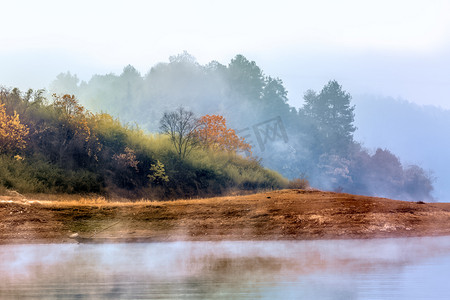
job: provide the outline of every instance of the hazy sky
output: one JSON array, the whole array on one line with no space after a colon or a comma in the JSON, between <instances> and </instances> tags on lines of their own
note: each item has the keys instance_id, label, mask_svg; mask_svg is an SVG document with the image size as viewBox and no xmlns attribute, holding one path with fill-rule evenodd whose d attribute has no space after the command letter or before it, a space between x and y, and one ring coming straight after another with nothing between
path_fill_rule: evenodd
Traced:
<instances>
[{"instance_id":1,"label":"hazy sky","mask_svg":"<svg viewBox=\"0 0 450 300\"><path fill-rule=\"evenodd\" d=\"M166 1L96 1L92 0L62 1L16 1L3 1L1 6L0 29L0 85L25 89L46 87L59 73L69 71L76 74L83 80L88 80L93 74L120 73L125 65L131 64L144 74L154 65L186 50L202 64L216 60L226 65L235 54L242 54L259 65L267 75L282 78L288 90L291 104L300 106L303 93L309 88L318 90L330 79L337 79L351 94L372 93L402 98L421 104L432 104L450 109L450 1L387 0L365 1L361 0L317 1L250 1L238 0L216 1L212 0Z\"/></svg>"}]
</instances>

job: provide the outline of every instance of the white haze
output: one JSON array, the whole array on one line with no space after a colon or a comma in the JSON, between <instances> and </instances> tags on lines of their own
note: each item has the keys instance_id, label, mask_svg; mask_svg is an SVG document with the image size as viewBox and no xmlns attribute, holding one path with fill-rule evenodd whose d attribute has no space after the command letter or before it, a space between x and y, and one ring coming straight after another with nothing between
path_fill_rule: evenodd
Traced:
<instances>
[{"instance_id":1,"label":"white haze","mask_svg":"<svg viewBox=\"0 0 450 300\"><path fill-rule=\"evenodd\" d=\"M417 164L431 173L434 179L435 195L436 199L441 202L450 202L450 161L448 157L448 149L450 149L450 110L441 109L431 106L420 106L404 100L387 97L377 97L366 95L356 95L353 100L355 104L355 123L358 129L355 133L355 139L369 149L382 148L387 148L400 157L404 165Z\"/></svg>"},{"instance_id":2,"label":"white haze","mask_svg":"<svg viewBox=\"0 0 450 300\"><path fill-rule=\"evenodd\" d=\"M450 2L445 0L358 1L354 0L330 1L210 1L204 0L182 1L178 0L160 1L58 1L54 0L34 1L21 0L2 3L0 46L0 85L29 89L47 88L59 73L69 71L87 82L93 74L121 73L124 66L131 64L143 75L159 62L166 62L169 56L187 50L203 65L215 59L225 65L237 54L242 54L259 65L267 75L281 78L288 92L289 104L301 108L304 91L311 89L319 91L328 80L335 79L357 100L356 124L359 128L355 135L357 141L361 141L369 148L380 147L389 149L401 158L403 163L417 164L433 171L436 177L436 197L444 202L448 193L448 160L444 154L447 148L446 134L450 129L445 121L433 127L434 118L423 118L427 132L417 131L417 120L411 115L408 119L411 125L403 125L400 131L396 118L386 119L382 110L370 114L368 102L359 101L355 95L366 94L403 99L421 105L432 105L450 110L450 78L448 74L450 63ZM290 155L292 146L297 152L303 150L291 140L289 146L280 155ZM396 130L383 130L382 136L376 128L392 128ZM247 120L246 126L263 120ZM225 115L227 108L219 108ZM102 106L99 110L110 109Z\"/></svg>"},{"instance_id":3,"label":"white haze","mask_svg":"<svg viewBox=\"0 0 450 300\"><path fill-rule=\"evenodd\" d=\"M352 94L369 92L395 97L399 96L419 104L430 104L450 108L447 70L450 63L450 17L450 2L443 0L359 1L355 0L335 1L236 1L177 0L165 1L65 1L46 0L42 1L8 1L2 4L0 47L0 84L23 89L47 87L59 72L71 71L86 81L93 74L120 73L124 65L131 64L143 73L156 63L167 60L168 56L188 50L202 65L214 59L226 64L235 54L240 53L262 66L267 74L282 78L288 90L291 105L301 106L304 91L311 88L318 91L328 79L336 79Z\"/></svg>"},{"instance_id":4,"label":"white haze","mask_svg":"<svg viewBox=\"0 0 450 300\"><path fill-rule=\"evenodd\" d=\"M287 107L280 104L268 110L262 105L256 105L240 94L229 93L227 82L220 74L196 63L195 58L185 53L171 57L171 63L161 63L156 65L143 76L130 66L125 67L121 75L106 74L93 76L87 83L76 84L77 78L65 73L52 83L50 92L58 93L73 93L88 109L98 112L105 111L119 118L122 122L131 123L137 122L141 127L150 132L156 132L163 112L182 105L199 115L212 114L220 114L226 118L229 126L236 129L252 146L253 153L262 159L263 166L276 170L288 178L306 175L313 187L329 190L333 190L337 176L349 179L348 161L341 161L334 158L325 159L322 163L314 167L308 166L307 158L313 153L307 135L299 133L286 113ZM359 128L355 134L356 141L373 151L379 147L394 151L395 155L399 156L404 168L417 164L427 171L431 170L437 178L433 198L439 201L446 201L449 192L447 183L449 166L446 162L445 145L448 139L440 138L449 135L446 131L450 126L447 122L435 122L444 118L447 111L434 107L433 114L443 116L437 119L430 116L426 109L408 102L397 103L394 98L369 98L364 101L359 95L352 100L356 105L355 125ZM273 120L278 116L282 116L281 122L286 130L286 137L276 142L265 143L264 150L253 129L255 125ZM412 201L420 198L411 198L407 195L394 193L386 186L382 186L375 180L364 184L370 189L363 191L351 191L382 197L391 197ZM333 166L334 170L326 171L328 175L324 177L321 171Z\"/></svg>"},{"instance_id":5,"label":"white haze","mask_svg":"<svg viewBox=\"0 0 450 300\"><path fill-rule=\"evenodd\" d=\"M449 274L450 241L448 237L427 238L317 241L266 241L188 242L89 245L63 244L37 245L0 245L0 298L5 299L39 298L52 299L77 299L81 298L98 299L252 299L382 299L386 298L407 299L448 299L449 291L445 281Z\"/></svg>"}]
</instances>

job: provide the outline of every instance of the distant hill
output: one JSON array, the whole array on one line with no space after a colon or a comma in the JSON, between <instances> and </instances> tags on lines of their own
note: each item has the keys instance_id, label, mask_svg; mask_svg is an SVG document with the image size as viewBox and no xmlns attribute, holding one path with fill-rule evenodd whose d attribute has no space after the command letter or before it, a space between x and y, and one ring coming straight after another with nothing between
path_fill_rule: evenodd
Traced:
<instances>
[{"instance_id":1,"label":"distant hill","mask_svg":"<svg viewBox=\"0 0 450 300\"><path fill-rule=\"evenodd\" d=\"M450 200L450 161L449 157L450 143L450 111L433 106L422 106L400 99L367 95L360 95L353 98L355 106L355 124L358 128L355 134L355 140L361 141L366 148L373 149L378 147L387 148L400 157L403 164L418 164L426 170L431 170L435 178L435 195L438 201L446 202Z\"/></svg>"}]
</instances>

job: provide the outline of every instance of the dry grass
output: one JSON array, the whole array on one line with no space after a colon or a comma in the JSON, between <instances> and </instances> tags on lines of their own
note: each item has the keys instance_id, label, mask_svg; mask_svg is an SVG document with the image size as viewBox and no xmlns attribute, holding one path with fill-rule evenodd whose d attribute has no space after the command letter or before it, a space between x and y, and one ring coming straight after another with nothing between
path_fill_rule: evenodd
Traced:
<instances>
[{"instance_id":1,"label":"dry grass","mask_svg":"<svg viewBox=\"0 0 450 300\"><path fill-rule=\"evenodd\" d=\"M255 191L237 190L233 189L228 191L223 195L215 197L204 197L182 198L174 200L161 200L142 198L138 200L117 197L109 198L95 194L82 195L78 194L28 194L22 195L16 192L14 192L21 200L25 199L29 202L36 202L44 205L65 206L93 206L97 207L106 206L129 206L152 205L166 205L164 204L179 205L209 203L227 201L242 196L251 196L255 195ZM274 190L259 190L258 193L266 193Z\"/></svg>"},{"instance_id":2,"label":"dry grass","mask_svg":"<svg viewBox=\"0 0 450 300\"><path fill-rule=\"evenodd\" d=\"M450 204L441 203L425 204L319 191L295 189L297 190L284 190L241 196L228 196L200 199L184 199L173 201L154 201L146 199L131 202L124 199L107 199L97 196L48 195L33 201L33 195L27 195L27 199L18 198L13 202L8 201L0 202L0 228L8 228L8 230L0 230L0 243L46 241L50 242L69 241L68 236L74 232L79 233L81 237L111 238L115 239L134 238L156 241L179 240L226 240L297 239L362 238L431 235L450 234Z\"/></svg>"},{"instance_id":3,"label":"dry grass","mask_svg":"<svg viewBox=\"0 0 450 300\"><path fill-rule=\"evenodd\" d=\"M307 179L303 178L296 178L290 181L289 181L288 185L288 189L306 189L310 187L309 181Z\"/></svg>"}]
</instances>

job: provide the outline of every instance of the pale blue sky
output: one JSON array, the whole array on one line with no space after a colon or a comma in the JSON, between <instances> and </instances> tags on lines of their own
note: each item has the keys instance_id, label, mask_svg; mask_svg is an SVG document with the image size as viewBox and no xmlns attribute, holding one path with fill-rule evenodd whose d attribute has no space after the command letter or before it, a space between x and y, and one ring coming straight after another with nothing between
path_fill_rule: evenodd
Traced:
<instances>
[{"instance_id":1,"label":"pale blue sky","mask_svg":"<svg viewBox=\"0 0 450 300\"><path fill-rule=\"evenodd\" d=\"M194 55L202 65L214 59L226 65L235 54L242 54L255 62L269 75L282 78L288 90L291 104L298 106L305 90L312 88L318 90L330 79L337 79L351 94L372 93L402 98L421 104L431 104L450 109L450 1L403 1L382 0L372 1L343 0L339 1L244 1L240 0L218 1L208 0L172 1L83 1L26 1L17 0L2 2L2 14L0 18L0 85L17 86L23 89L47 87L58 73L69 71L87 81L93 74L120 73L125 65L131 64L144 74L155 64L185 50Z\"/></svg>"}]
</instances>

